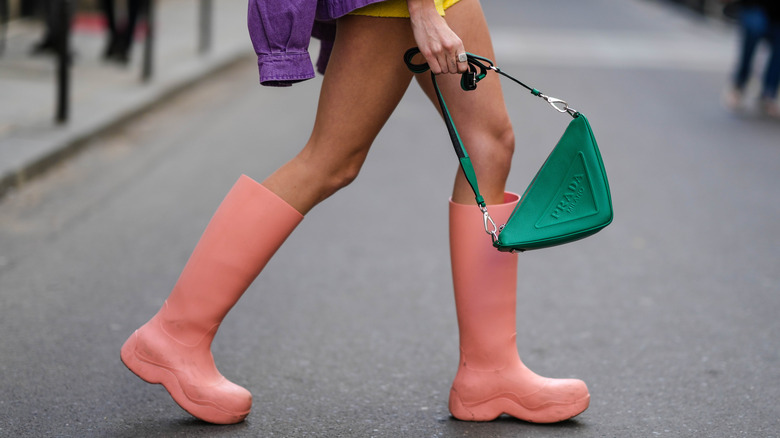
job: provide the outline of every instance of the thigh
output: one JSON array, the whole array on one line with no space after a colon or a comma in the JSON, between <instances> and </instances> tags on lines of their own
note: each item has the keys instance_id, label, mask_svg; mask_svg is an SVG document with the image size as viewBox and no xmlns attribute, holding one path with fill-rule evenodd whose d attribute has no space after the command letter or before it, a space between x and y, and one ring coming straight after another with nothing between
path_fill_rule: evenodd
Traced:
<instances>
[{"instance_id":1,"label":"thigh","mask_svg":"<svg viewBox=\"0 0 780 438\"><path fill-rule=\"evenodd\" d=\"M397 18L384 18L349 15L340 19L337 26L337 36L323 82L310 146L317 147L324 145L332 152L337 153L344 149L354 152L355 148L365 151L370 145L405 93L412 76L403 63L403 55L406 49L414 44L409 19Z\"/></svg>"},{"instance_id":2,"label":"thigh","mask_svg":"<svg viewBox=\"0 0 780 438\"><path fill-rule=\"evenodd\" d=\"M323 80L313 130L307 143L297 156L262 183L300 211L304 213L345 185L355 176L362 165L372 143L408 88L412 75L406 68L403 59L404 51L415 44L409 20L401 18L384 18L348 15L338 20L335 44Z\"/></svg>"},{"instance_id":3,"label":"thigh","mask_svg":"<svg viewBox=\"0 0 780 438\"><path fill-rule=\"evenodd\" d=\"M460 75L438 75L437 81L459 133L474 164L480 182L480 190L488 203L502 203L505 183L509 171L514 143L513 131L506 109L498 74L488 74L479 84L475 91L464 92L460 87ZM478 0L462 0L447 10L445 18L450 26L463 41L466 51L495 60L493 48L487 24ZM473 203L473 195L464 178L458 173L453 191L453 201L463 203ZM421 88L435 104L436 99L429 73L417 77Z\"/></svg>"}]
</instances>

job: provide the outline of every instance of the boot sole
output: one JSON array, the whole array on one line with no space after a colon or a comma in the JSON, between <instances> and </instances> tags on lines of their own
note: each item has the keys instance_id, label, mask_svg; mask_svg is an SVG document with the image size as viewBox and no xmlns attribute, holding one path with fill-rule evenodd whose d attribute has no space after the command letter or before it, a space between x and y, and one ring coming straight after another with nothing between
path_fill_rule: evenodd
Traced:
<instances>
[{"instance_id":1,"label":"boot sole","mask_svg":"<svg viewBox=\"0 0 780 438\"><path fill-rule=\"evenodd\" d=\"M494 420L503 414L509 415L524 421L535 423L554 423L570 419L580 414L588 408L590 399L589 394L581 399L567 405L554 404L534 409L526 408L510 398L499 395L487 400L474 403L464 403L458 393L452 388L450 395L449 408L452 415L457 419L464 421L477 421L484 422Z\"/></svg>"},{"instance_id":2,"label":"boot sole","mask_svg":"<svg viewBox=\"0 0 780 438\"><path fill-rule=\"evenodd\" d=\"M163 385L176 403L183 409L198 419L215 424L235 424L243 421L249 413L249 409L245 412L229 412L214 405L207 401L193 400L187 396L175 375L168 369L146 361L136 353L137 339L137 332L132 334L121 348L120 356L124 365L132 372L147 383Z\"/></svg>"}]
</instances>

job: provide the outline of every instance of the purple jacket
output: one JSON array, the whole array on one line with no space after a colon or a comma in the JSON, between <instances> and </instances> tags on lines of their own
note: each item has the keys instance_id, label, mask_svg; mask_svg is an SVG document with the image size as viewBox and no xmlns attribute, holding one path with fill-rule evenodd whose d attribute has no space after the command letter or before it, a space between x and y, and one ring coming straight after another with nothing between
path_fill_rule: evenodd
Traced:
<instances>
[{"instance_id":1,"label":"purple jacket","mask_svg":"<svg viewBox=\"0 0 780 438\"><path fill-rule=\"evenodd\" d=\"M308 52L309 43L312 35L322 41L317 67L320 73L324 72L332 47L335 34L335 19L340 17L356 9L382 0L248 0L248 29L258 60L258 65L261 84L271 86L289 86L297 82L314 77L313 65Z\"/></svg>"}]
</instances>

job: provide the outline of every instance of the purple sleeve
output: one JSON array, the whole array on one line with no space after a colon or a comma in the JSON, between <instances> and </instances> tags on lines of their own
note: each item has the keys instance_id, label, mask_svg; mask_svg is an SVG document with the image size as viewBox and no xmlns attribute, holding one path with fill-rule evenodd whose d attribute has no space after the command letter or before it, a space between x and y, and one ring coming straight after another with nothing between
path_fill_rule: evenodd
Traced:
<instances>
[{"instance_id":1,"label":"purple sleeve","mask_svg":"<svg viewBox=\"0 0 780 438\"><path fill-rule=\"evenodd\" d=\"M258 58L258 65L261 85L273 86L289 86L294 83L314 77L314 71L308 49L317 8L317 0L249 0L248 19L248 28L253 45Z\"/></svg>"}]
</instances>

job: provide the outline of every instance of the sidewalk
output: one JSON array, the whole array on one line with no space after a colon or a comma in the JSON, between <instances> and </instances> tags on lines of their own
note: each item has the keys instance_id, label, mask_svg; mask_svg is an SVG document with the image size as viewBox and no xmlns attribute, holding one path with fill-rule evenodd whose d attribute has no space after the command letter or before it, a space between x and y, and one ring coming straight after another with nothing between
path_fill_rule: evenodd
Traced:
<instances>
[{"instance_id":1,"label":"sidewalk","mask_svg":"<svg viewBox=\"0 0 780 438\"><path fill-rule=\"evenodd\" d=\"M100 58L105 42L105 33L99 15L85 13L77 14L72 31L71 46L75 53L75 61L71 69L70 113L68 122L58 125L54 120L56 88L55 57L29 55L30 49L41 37L44 28L41 23L19 20L10 23L4 52L0 56L0 197L79 149L86 140L137 114L194 82L246 56L254 56L246 28L246 2L236 0L222 0L213 3L211 50L205 54L198 54L198 2L189 0L161 0L156 3L156 30L152 79L145 83L141 81L143 37L140 33L133 47L132 58L127 66L106 62Z\"/></svg>"}]
</instances>

